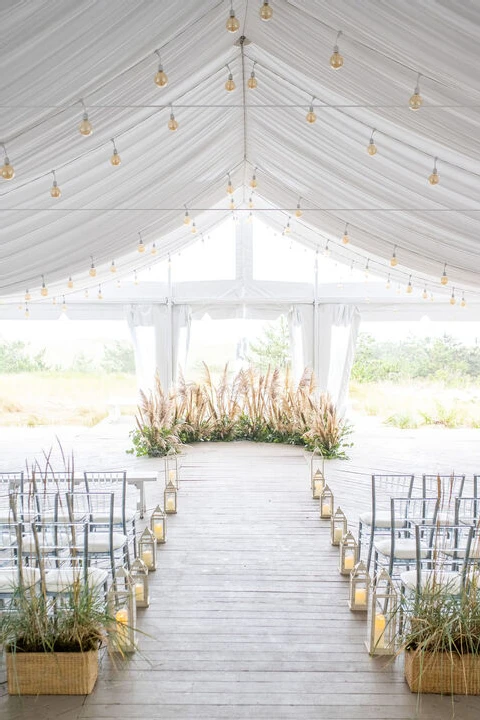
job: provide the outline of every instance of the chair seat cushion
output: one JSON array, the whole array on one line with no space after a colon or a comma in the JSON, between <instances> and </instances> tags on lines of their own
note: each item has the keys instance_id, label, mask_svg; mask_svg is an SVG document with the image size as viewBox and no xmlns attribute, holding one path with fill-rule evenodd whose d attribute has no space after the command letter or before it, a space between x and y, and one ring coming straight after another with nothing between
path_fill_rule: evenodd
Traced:
<instances>
[{"instance_id":1,"label":"chair seat cushion","mask_svg":"<svg viewBox=\"0 0 480 720\"><path fill-rule=\"evenodd\" d=\"M56 592L64 592L71 588L76 581L83 583L84 577L84 572L82 568L62 567L63 568L47 570L45 574L45 582L47 592L55 593ZM93 589L103 587L108 577L108 572L99 568L93 567L88 567L88 586Z\"/></svg>"},{"instance_id":2,"label":"chair seat cushion","mask_svg":"<svg viewBox=\"0 0 480 720\"><path fill-rule=\"evenodd\" d=\"M394 556L395 558L407 560L416 560L416 545L415 540L407 539L395 539ZM381 554L390 557L391 553L391 543L390 539L385 539L375 543L375 550ZM421 551L422 558L427 556L427 549Z\"/></svg>"},{"instance_id":3,"label":"chair seat cushion","mask_svg":"<svg viewBox=\"0 0 480 720\"><path fill-rule=\"evenodd\" d=\"M384 511L382 512L377 512L375 518L375 527L382 528L387 528L387 529L391 527L391 511ZM367 512L360 515L360 522L365 525L372 526L372 512ZM395 522L395 527L401 528L404 524L404 520L400 519Z\"/></svg>"},{"instance_id":4,"label":"chair seat cushion","mask_svg":"<svg viewBox=\"0 0 480 720\"><path fill-rule=\"evenodd\" d=\"M96 552L108 552L110 549L110 537L108 532L90 532L88 535L88 551L93 553ZM125 535L118 533L113 533L113 551L124 547L127 542L127 538Z\"/></svg>"},{"instance_id":5,"label":"chair seat cushion","mask_svg":"<svg viewBox=\"0 0 480 720\"><path fill-rule=\"evenodd\" d=\"M433 586L442 588L454 594L459 594L461 587L462 577L460 573L452 571L432 570L422 570L420 580L421 586L421 590L427 590ZM400 576L402 582L407 589L415 590L417 585L417 574L416 570L402 572Z\"/></svg>"},{"instance_id":6,"label":"chair seat cushion","mask_svg":"<svg viewBox=\"0 0 480 720\"><path fill-rule=\"evenodd\" d=\"M19 584L19 572L17 566L0 567L0 593L13 593ZM40 580L40 572L38 569L27 567L23 567L22 571L24 586L27 587L31 587Z\"/></svg>"}]
</instances>

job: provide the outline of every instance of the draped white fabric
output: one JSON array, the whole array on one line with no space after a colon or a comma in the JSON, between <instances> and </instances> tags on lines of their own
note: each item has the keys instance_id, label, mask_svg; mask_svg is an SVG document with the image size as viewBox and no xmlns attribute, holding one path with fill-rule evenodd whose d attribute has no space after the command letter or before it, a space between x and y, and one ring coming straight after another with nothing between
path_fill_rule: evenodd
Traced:
<instances>
[{"instance_id":1,"label":"draped white fabric","mask_svg":"<svg viewBox=\"0 0 480 720\"><path fill-rule=\"evenodd\" d=\"M439 279L445 262L454 285L478 289L480 277L479 248L480 175L478 50L480 38L480 3L451 1L433 2L370 0L273 0L274 18L265 24L258 17L259 2L235 0L234 5L249 43L244 46L244 77L237 37L224 30L230 3L215 0L152 1L148 0L27 0L18 3L8 0L0 5L0 102L0 137L17 172L13 181L0 180L0 294L9 295L38 290L42 274L57 295L71 274L78 286L87 282L91 255L105 283L112 258L124 272L140 263L136 247L140 229L146 243L156 240L159 259L194 239L182 224L183 204L188 204L200 230L207 229L227 215L226 175L230 170L238 204L248 198L248 179L257 167L257 201L267 207L294 208L300 195L305 209L296 236L314 247L333 237L336 255L350 263L352 249L385 269L395 243L400 269ZM338 42L346 64L336 73L328 65L337 30L344 31ZM170 83L160 90L152 81L159 62L154 49L159 48ZM83 138L77 130L83 112L79 99L84 98L95 133ZM419 71L424 106L415 114L407 108ZM244 104L242 90L254 61L259 88L248 92ZM287 213L263 213L264 220L278 227L285 223ZM238 87L234 93L224 91L228 61ZM50 198L51 170L55 168L62 198ZM437 156L440 184L432 188L426 180ZM109 164L113 137L123 162L117 169ZM365 151L373 127L379 152L372 158ZM318 120L312 126L304 121L312 95ZM174 133L167 129L171 103L180 128ZM351 244L345 248L338 242L348 221Z\"/></svg>"}]
</instances>

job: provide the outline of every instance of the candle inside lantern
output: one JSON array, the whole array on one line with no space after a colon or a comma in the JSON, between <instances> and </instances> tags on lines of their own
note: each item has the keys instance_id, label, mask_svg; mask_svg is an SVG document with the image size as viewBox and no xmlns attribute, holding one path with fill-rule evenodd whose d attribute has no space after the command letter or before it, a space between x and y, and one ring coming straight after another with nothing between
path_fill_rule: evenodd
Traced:
<instances>
[{"instance_id":1,"label":"candle inside lantern","mask_svg":"<svg viewBox=\"0 0 480 720\"><path fill-rule=\"evenodd\" d=\"M344 569L347 570L352 570L354 566L354 558L352 555L348 555L344 557Z\"/></svg>"},{"instance_id":2,"label":"candle inside lantern","mask_svg":"<svg viewBox=\"0 0 480 720\"><path fill-rule=\"evenodd\" d=\"M335 543L339 543L341 540L343 536L343 532L342 528L334 528L334 541Z\"/></svg>"},{"instance_id":3,"label":"candle inside lantern","mask_svg":"<svg viewBox=\"0 0 480 720\"><path fill-rule=\"evenodd\" d=\"M379 613L375 615L374 624L374 646L378 648L385 648L385 643L384 633L386 626L386 620L385 615Z\"/></svg>"},{"instance_id":4,"label":"candle inside lantern","mask_svg":"<svg viewBox=\"0 0 480 720\"><path fill-rule=\"evenodd\" d=\"M140 601L143 602L144 600L144 587L143 583L140 582L135 584L135 595L136 601Z\"/></svg>"},{"instance_id":5,"label":"candle inside lantern","mask_svg":"<svg viewBox=\"0 0 480 720\"><path fill-rule=\"evenodd\" d=\"M166 502L166 510L167 512L171 512L175 511L175 498L172 496L168 496Z\"/></svg>"},{"instance_id":6,"label":"candle inside lantern","mask_svg":"<svg viewBox=\"0 0 480 720\"><path fill-rule=\"evenodd\" d=\"M367 590L364 588L359 588L355 589L354 599L355 605L366 605L367 599Z\"/></svg>"},{"instance_id":7,"label":"candle inside lantern","mask_svg":"<svg viewBox=\"0 0 480 720\"><path fill-rule=\"evenodd\" d=\"M332 513L330 504L328 503L322 505L322 513L321 511L322 516L329 517L330 517Z\"/></svg>"},{"instance_id":8,"label":"candle inside lantern","mask_svg":"<svg viewBox=\"0 0 480 720\"><path fill-rule=\"evenodd\" d=\"M154 525L154 534L157 540L160 541L164 539L164 529L163 522L156 522Z\"/></svg>"},{"instance_id":9,"label":"candle inside lantern","mask_svg":"<svg viewBox=\"0 0 480 720\"><path fill-rule=\"evenodd\" d=\"M173 481L175 480L176 476L176 474L174 470L169 470L169 479Z\"/></svg>"},{"instance_id":10,"label":"candle inside lantern","mask_svg":"<svg viewBox=\"0 0 480 720\"><path fill-rule=\"evenodd\" d=\"M323 481L321 480L314 480L314 489L315 495L319 496L323 490Z\"/></svg>"},{"instance_id":11,"label":"candle inside lantern","mask_svg":"<svg viewBox=\"0 0 480 720\"><path fill-rule=\"evenodd\" d=\"M153 567L153 551L147 548L142 551L142 559L146 565L149 570Z\"/></svg>"},{"instance_id":12,"label":"candle inside lantern","mask_svg":"<svg viewBox=\"0 0 480 720\"><path fill-rule=\"evenodd\" d=\"M119 610L118 610L115 616L116 621L121 624L128 624L128 610L124 608Z\"/></svg>"}]
</instances>

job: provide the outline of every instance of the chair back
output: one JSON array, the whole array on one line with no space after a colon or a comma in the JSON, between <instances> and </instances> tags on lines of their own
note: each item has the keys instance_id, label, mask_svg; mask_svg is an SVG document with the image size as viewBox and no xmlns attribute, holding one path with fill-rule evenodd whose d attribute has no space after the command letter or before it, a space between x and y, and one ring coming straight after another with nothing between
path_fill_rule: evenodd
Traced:
<instances>
[{"instance_id":1,"label":"chair back","mask_svg":"<svg viewBox=\"0 0 480 720\"><path fill-rule=\"evenodd\" d=\"M422 474L422 489L424 497L436 495L440 500L440 510L446 510L448 506L453 507L455 498L462 496L465 482L465 475L457 475L453 473L449 475L431 474Z\"/></svg>"},{"instance_id":2,"label":"chair back","mask_svg":"<svg viewBox=\"0 0 480 720\"><path fill-rule=\"evenodd\" d=\"M372 474L371 479L372 501L372 525L375 526L375 515L379 510L390 512L391 506L390 502L392 497L398 498L402 497L409 498L412 496L414 481L414 474Z\"/></svg>"},{"instance_id":3,"label":"chair back","mask_svg":"<svg viewBox=\"0 0 480 720\"><path fill-rule=\"evenodd\" d=\"M459 497L455 498L455 524L477 525L480 519L480 500L475 496L473 497Z\"/></svg>"},{"instance_id":4,"label":"chair back","mask_svg":"<svg viewBox=\"0 0 480 720\"><path fill-rule=\"evenodd\" d=\"M425 525L419 524L415 526L416 540L416 559L417 591L422 592L428 591L433 593L438 587L451 594L457 595L463 588L469 567L474 527L465 525L443 525L437 523L432 525Z\"/></svg>"}]
</instances>

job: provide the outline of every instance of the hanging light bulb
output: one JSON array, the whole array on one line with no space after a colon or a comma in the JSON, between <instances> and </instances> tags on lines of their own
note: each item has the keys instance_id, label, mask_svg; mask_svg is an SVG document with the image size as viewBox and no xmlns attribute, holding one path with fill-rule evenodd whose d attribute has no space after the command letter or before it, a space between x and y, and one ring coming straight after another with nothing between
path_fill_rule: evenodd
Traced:
<instances>
[{"instance_id":1,"label":"hanging light bulb","mask_svg":"<svg viewBox=\"0 0 480 720\"><path fill-rule=\"evenodd\" d=\"M325 257L326 255L327 257L330 255L330 251L329 244L330 240L327 240L323 253Z\"/></svg>"},{"instance_id":2,"label":"hanging light bulb","mask_svg":"<svg viewBox=\"0 0 480 720\"><path fill-rule=\"evenodd\" d=\"M91 277L95 277L97 273L94 262L93 257L94 256L90 256L91 258L91 265L89 271L90 278Z\"/></svg>"},{"instance_id":3,"label":"hanging light bulb","mask_svg":"<svg viewBox=\"0 0 480 720\"><path fill-rule=\"evenodd\" d=\"M391 287L390 273L388 273L387 279L385 287L387 288L385 289L390 289Z\"/></svg>"},{"instance_id":4,"label":"hanging light bulb","mask_svg":"<svg viewBox=\"0 0 480 720\"><path fill-rule=\"evenodd\" d=\"M134 273L134 284L137 285L138 285L138 280L137 271L135 268Z\"/></svg>"},{"instance_id":5,"label":"hanging light bulb","mask_svg":"<svg viewBox=\"0 0 480 720\"><path fill-rule=\"evenodd\" d=\"M112 261L110 267L110 272L113 274L115 274L117 270L114 259Z\"/></svg>"},{"instance_id":6,"label":"hanging light bulb","mask_svg":"<svg viewBox=\"0 0 480 720\"><path fill-rule=\"evenodd\" d=\"M61 195L61 191L57 183L55 170L52 171L53 178L53 182L52 186L50 190L50 194L52 198L59 198Z\"/></svg>"},{"instance_id":7,"label":"hanging light bulb","mask_svg":"<svg viewBox=\"0 0 480 720\"><path fill-rule=\"evenodd\" d=\"M287 223L284 229L284 233L286 234L290 234L291 232L290 219L290 215L287 222Z\"/></svg>"},{"instance_id":8,"label":"hanging light bulb","mask_svg":"<svg viewBox=\"0 0 480 720\"><path fill-rule=\"evenodd\" d=\"M401 291L400 283L397 284L397 288L396 291L398 295L399 293L400 295Z\"/></svg>"},{"instance_id":9,"label":"hanging light bulb","mask_svg":"<svg viewBox=\"0 0 480 720\"><path fill-rule=\"evenodd\" d=\"M117 280L116 287L119 288L121 287L121 281L119 277Z\"/></svg>"},{"instance_id":10,"label":"hanging light bulb","mask_svg":"<svg viewBox=\"0 0 480 720\"><path fill-rule=\"evenodd\" d=\"M112 166L119 166L121 163L121 158L116 147L115 141L112 137L111 141L113 145L113 153L111 157L110 158L110 162Z\"/></svg>"},{"instance_id":11,"label":"hanging light bulb","mask_svg":"<svg viewBox=\"0 0 480 720\"><path fill-rule=\"evenodd\" d=\"M81 101L84 111L82 120L79 126L79 132L84 136L88 136L92 134L93 130L92 124L89 120L88 115L85 104L82 99Z\"/></svg>"},{"instance_id":12,"label":"hanging light bulb","mask_svg":"<svg viewBox=\"0 0 480 720\"><path fill-rule=\"evenodd\" d=\"M67 310L67 307L65 299L65 298L63 295L63 300L61 310L64 314Z\"/></svg>"},{"instance_id":13,"label":"hanging light bulb","mask_svg":"<svg viewBox=\"0 0 480 720\"><path fill-rule=\"evenodd\" d=\"M177 130L179 125L177 120L176 120L173 112L173 108L171 106L171 110L170 117L168 123L168 129L173 132Z\"/></svg>"},{"instance_id":14,"label":"hanging light bulb","mask_svg":"<svg viewBox=\"0 0 480 720\"><path fill-rule=\"evenodd\" d=\"M236 85L233 79L233 75L228 64L226 66L229 72L229 74L226 82L225 83L225 89L229 92L234 91L236 87Z\"/></svg>"},{"instance_id":15,"label":"hanging light bulb","mask_svg":"<svg viewBox=\"0 0 480 720\"><path fill-rule=\"evenodd\" d=\"M344 60L342 56L339 51L338 42L339 38L342 34L342 31L338 31L336 39L335 44L333 48L333 53L330 58L330 66L335 70L339 69L344 65Z\"/></svg>"},{"instance_id":16,"label":"hanging light bulb","mask_svg":"<svg viewBox=\"0 0 480 720\"><path fill-rule=\"evenodd\" d=\"M71 276L69 276L67 283L67 287L70 289L72 289L74 286L73 280Z\"/></svg>"},{"instance_id":17,"label":"hanging light bulb","mask_svg":"<svg viewBox=\"0 0 480 720\"><path fill-rule=\"evenodd\" d=\"M256 89L257 87L257 80L254 69L256 62L257 61L254 61L251 73L247 83L248 88L251 89Z\"/></svg>"},{"instance_id":18,"label":"hanging light bulb","mask_svg":"<svg viewBox=\"0 0 480 720\"><path fill-rule=\"evenodd\" d=\"M419 73L417 77L417 80L413 95L409 98L409 108L414 111L416 111L421 107L423 103L423 99L420 94L419 81L421 74Z\"/></svg>"},{"instance_id":19,"label":"hanging light bulb","mask_svg":"<svg viewBox=\"0 0 480 720\"><path fill-rule=\"evenodd\" d=\"M25 311L24 315L26 319L29 319L30 315L29 309L27 304L25 304Z\"/></svg>"},{"instance_id":20,"label":"hanging light bulb","mask_svg":"<svg viewBox=\"0 0 480 720\"><path fill-rule=\"evenodd\" d=\"M191 220L188 209L187 209L185 205L185 213L183 223L186 225L190 224Z\"/></svg>"},{"instance_id":21,"label":"hanging light bulb","mask_svg":"<svg viewBox=\"0 0 480 720\"><path fill-rule=\"evenodd\" d=\"M430 294L430 301L433 302L434 300L434 296L432 291Z\"/></svg>"},{"instance_id":22,"label":"hanging light bulb","mask_svg":"<svg viewBox=\"0 0 480 720\"><path fill-rule=\"evenodd\" d=\"M229 16L226 22L226 28L228 32L234 33L238 31L240 27L240 21L236 18L235 13L233 6L233 2L231 2L231 7Z\"/></svg>"},{"instance_id":23,"label":"hanging light bulb","mask_svg":"<svg viewBox=\"0 0 480 720\"><path fill-rule=\"evenodd\" d=\"M251 210L248 215L247 220L248 223L252 223L253 217Z\"/></svg>"},{"instance_id":24,"label":"hanging light bulb","mask_svg":"<svg viewBox=\"0 0 480 720\"><path fill-rule=\"evenodd\" d=\"M366 262L365 268L364 271L365 280L368 281L369 277L370 270L369 269L369 257Z\"/></svg>"},{"instance_id":25,"label":"hanging light bulb","mask_svg":"<svg viewBox=\"0 0 480 720\"><path fill-rule=\"evenodd\" d=\"M9 160L5 144L1 143L4 151L4 163L1 169L1 174L4 180L12 180L15 174L15 171Z\"/></svg>"},{"instance_id":26,"label":"hanging light bulb","mask_svg":"<svg viewBox=\"0 0 480 720\"><path fill-rule=\"evenodd\" d=\"M255 189L257 186L256 172L256 168L255 168L251 179L249 184L252 189Z\"/></svg>"},{"instance_id":27,"label":"hanging light bulb","mask_svg":"<svg viewBox=\"0 0 480 720\"><path fill-rule=\"evenodd\" d=\"M98 300L102 300L103 298L102 292L101 285L99 285L98 290L97 298Z\"/></svg>"},{"instance_id":28,"label":"hanging light bulb","mask_svg":"<svg viewBox=\"0 0 480 720\"><path fill-rule=\"evenodd\" d=\"M463 308L465 308L467 304L466 302L464 293L462 293L462 297L460 305Z\"/></svg>"},{"instance_id":29,"label":"hanging light bulb","mask_svg":"<svg viewBox=\"0 0 480 720\"><path fill-rule=\"evenodd\" d=\"M448 277L446 271L447 264L445 262L442 275L440 279L440 283L443 285L447 285L448 283Z\"/></svg>"},{"instance_id":30,"label":"hanging light bulb","mask_svg":"<svg viewBox=\"0 0 480 720\"><path fill-rule=\"evenodd\" d=\"M301 198L299 197L296 208L295 215L298 219L299 218L303 215L300 203Z\"/></svg>"},{"instance_id":31,"label":"hanging light bulb","mask_svg":"<svg viewBox=\"0 0 480 720\"><path fill-rule=\"evenodd\" d=\"M45 283L44 276L43 274L42 277L42 284L41 288L40 293L42 297L47 297L48 295L48 290Z\"/></svg>"},{"instance_id":32,"label":"hanging light bulb","mask_svg":"<svg viewBox=\"0 0 480 720\"><path fill-rule=\"evenodd\" d=\"M145 250L145 246L140 232L138 232L139 238L139 242L137 247L137 251L142 254Z\"/></svg>"},{"instance_id":33,"label":"hanging light bulb","mask_svg":"<svg viewBox=\"0 0 480 720\"><path fill-rule=\"evenodd\" d=\"M29 289L27 289L25 293L25 298L24 296L25 301L27 301L31 300L31 295Z\"/></svg>"},{"instance_id":34,"label":"hanging light bulb","mask_svg":"<svg viewBox=\"0 0 480 720\"><path fill-rule=\"evenodd\" d=\"M235 203L233 197L231 197L229 205L229 209L231 210L235 210Z\"/></svg>"},{"instance_id":35,"label":"hanging light bulb","mask_svg":"<svg viewBox=\"0 0 480 720\"><path fill-rule=\"evenodd\" d=\"M315 122L317 118L313 108L313 103L315 99L313 96L306 117L306 121L310 124L316 123Z\"/></svg>"},{"instance_id":36,"label":"hanging light bulb","mask_svg":"<svg viewBox=\"0 0 480 720\"><path fill-rule=\"evenodd\" d=\"M84 292L84 297L87 298L89 297L89 291L87 287Z\"/></svg>"},{"instance_id":37,"label":"hanging light bulb","mask_svg":"<svg viewBox=\"0 0 480 720\"><path fill-rule=\"evenodd\" d=\"M164 72L159 50L155 50L155 55L156 53L159 59L159 64L157 72L154 78L155 84L160 87L166 86L168 82L168 78L165 72Z\"/></svg>"},{"instance_id":38,"label":"hanging light bulb","mask_svg":"<svg viewBox=\"0 0 480 720\"><path fill-rule=\"evenodd\" d=\"M342 242L345 246L346 245L350 242L350 238L348 234L348 223L346 223L343 236L342 238Z\"/></svg>"},{"instance_id":39,"label":"hanging light bulb","mask_svg":"<svg viewBox=\"0 0 480 720\"><path fill-rule=\"evenodd\" d=\"M52 304L55 305L56 305L56 297L53 297L52 300Z\"/></svg>"},{"instance_id":40,"label":"hanging light bulb","mask_svg":"<svg viewBox=\"0 0 480 720\"><path fill-rule=\"evenodd\" d=\"M250 195L248 203L248 207L251 209L255 208L254 207L253 197L251 196Z\"/></svg>"},{"instance_id":41,"label":"hanging light bulb","mask_svg":"<svg viewBox=\"0 0 480 720\"><path fill-rule=\"evenodd\" d=\"M438 184L440 180L437 169L437 158L434 158L434 164L432 172L428 177L428 181L430 185L434 185Z\"/></svg>"},{"instance_id":42,"label":"hanging light bulb","mask_svg":"<svg viewBox=\"0 0 480 720\"><path fill-rule=\"evenodd\" d=\"M268 0L264 0L259 12L260 16L260 17L263 21L267 21L271 19L273 15L273 10L270 6Z\"/></svg>"},{"instance_id":43,"label":"hanging light bulb","mask_svg":"<svg viewBox=\"0 0 480 720\"><path fill-rule=\"evenodd\" d=\"M425 300L429 299L428 298L428 294L426 286L425 286L422 294L422 298Z\"/></svg>"},{"instance_id":44,"label":"hanging light bulb","mask_svg":"<svg viewBox=\"0 0 480 720\"><path fill-rule=\"evenodd\" d=\"M396 255L396 248L397 246L395 244L390 262L391 267L395 267L398 263L398 261Z\"/></svg>"},{"instance_id":45,"label":"hanging light bulb","mask_svg":"<svg viewBox=\"0 0 480 720\"><path fill-rule=\"evenodd\" d=\"M374 156L377 152L377 148L374 142L374 135L376 131L377 130L373 129L371 135L369 142L369 144L367 147L367 151L370 156Z\"/></svg>"},{"instance_id":46,"label":"hanging light bulb","mask_svg":"<svg viewBox=\"0 0 480 720\"><path fill-rule=\"evenodd\" d=\"M407 294L411 294L413 290L411 279L412 277L410 274L408 284L406 290Z\"/></svg>"},{"instance_id":47,"label":"hanging light bulb","mask_svg":"<svg viewBox=\"0 0 480 720\"><path fill-rule=\"evenodd\" d=\"M155 240L152 245L151 252L152 255L156 255L157 251Z\"/></svg>"},{"instance_id":48,"label":"hanging light bulb","mask_svg":"<svg viewBox=\"0 0 480 720\"><path fill-rule=\"evenodd\" d=\"M195 221L192 222L191 232L192 234L196 234L197 233L197 229Z\"/></svg>"},{"instance_id":49,"label":"hanging light bulb","mask_svg":"<svg viewBox=\"0 0 480 720\"><path fill-rule=\"evenodd\" d=\"M456 304L455 289L456 288L452 288L452 292L451 294L450 301L449 301L452 306Z\"/></svg>"},{"instance_id":50,"label":"hanging light bulb","mask_svg":"<svg viewBox=\"0 0 480 720\"><path fill-rule=\"evenodd\" d=\"M233 194L234 190L234 188L231 181L230 173L228 173L227 178L228 176L228 181L226 190L227 194Z\"/></svg>"}]
</instances>

